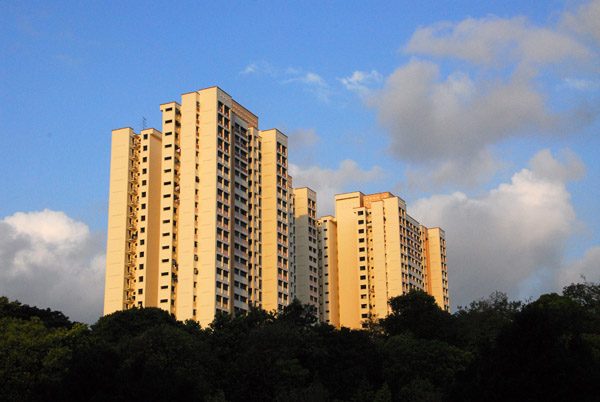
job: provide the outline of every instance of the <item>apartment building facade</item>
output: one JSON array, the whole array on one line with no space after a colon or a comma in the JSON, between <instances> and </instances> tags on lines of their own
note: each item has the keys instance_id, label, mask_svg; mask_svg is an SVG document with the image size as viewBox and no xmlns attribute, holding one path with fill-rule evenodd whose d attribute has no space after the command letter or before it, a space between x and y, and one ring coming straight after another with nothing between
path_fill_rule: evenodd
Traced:
<instances>
[{"instance_id":1,"label":"apartment building facade","mask_svg":"<svg viewBox=\"0 0 600 402\"><path fill-rule=\"evenodd\" d=\"M317 193L307 187L294 189L288 170L288 137L278 130L259 130L257 117L217 86L181 95L181 101L161 104L162 131L152 128L136 133L129 127L113 130L112 138L106 274L104 314L135 307L159 307L175 315L180 320L193 319L207 326L218 312L234 313L247 311L252 305L279 312L295 298L318 309L319 319L338 327L361 328L367 319L385 317L389 312L388 299L416 288L433 295L440 306L449 311L449 302L445 234L441 228L426 228L407 214L405 201L388 192L368 195L356 192L335 195L335 215L317 219Z\"/></svg>"},{"instance_id":2,"label":"apartment building facade","mask_svg":"<svg viewBox=\"0 0 600 402\"><path fill-rule=\"evenodd\" d=\"M434 295L439 305L449 312L448 287L444 232L440 228L427 229L406 213L406 205L403 200L388 192L366 195L358 192L335 195L335 218L330 216L319 219L320 316L322 320L336 326L362 328L367 320L386 317L390 311L388 301L392 297L408 293L412 289L422 290Z\"/></svg>"},{"instance_id":3,"label":"apartment building facade","mask_svg":"<svg viewBox=\"0 0 600 402\"><path fill-rule=\"evenodd\" d=\"M106 280L104 314L123 309L149 306L160 307L172 313L180 320L193 319L205 325L211 322L217 312L245 311L253 304L269 310L283 309L294 297L293 280L295 269L292 249L294 210L293 190L288 172L287 137L277 130L259 131L257 117L216 86L182 95L181 104L174 102L161 105L162 132L154 129L142 130L138 135L130 128L114 130L112 136Z\"/></svg>"},{"instance_id":4,"label":"apartment building facade","mask_svg":"<svg viewBox=\"0 0 600 402\"><path fill-rule=\"evenodd\" d=\"M317 212L316 208L317 200L317 195L315 191L307 187L294 189L295 213L295 222L294 226L295 234L294 249L296 272L295 281L296 297L304 304L309 304L317 308L319 307L319 285L318 262L317 225Z\"/></svg>"}]
</instances>

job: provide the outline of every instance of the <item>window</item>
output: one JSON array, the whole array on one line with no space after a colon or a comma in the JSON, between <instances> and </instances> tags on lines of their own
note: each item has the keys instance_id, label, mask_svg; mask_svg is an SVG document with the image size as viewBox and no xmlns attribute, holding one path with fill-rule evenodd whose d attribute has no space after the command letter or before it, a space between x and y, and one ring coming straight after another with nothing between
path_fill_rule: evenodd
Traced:
<instances>
[{"instance_id":1,"label":"window","mask_svg":"<svg viewBox=\"0 0 600 402\"><path fill-rule=\"evenodd\" d=\"M145 221L146 220L146 216L144 215L141 216L141 221Z\"/></svg>"},{"instance_id":2,"label":"window","mask_svg":"<svg viewBox=\"0 0 600 402\"><path fill-rule=\"evenodd\" d=\"M361 285L360 289L361 288L362 289L366 289L367 286L365 285Z\"/></svg>"},{"instance_id":3,"label":"window","mask_svg":"<svg viewBox=\"0 0 600 402\"><path fill-rule=\"evenodd\" d=\"M146 145L143 146L143 151L147 151L148 150L148 146Z\"/></svg>"},{"instance_id":4,"label":"window","mask_svg":"<svg viewBox=\"0 0 600 402\"><path fill-rule=\"evenodd\" d=\"M143 282L144 281L144 277L142 276L139 277L139 282Z\"/></svg>"},{"instance_id":5,"label":"window","mask_svg":"<svg viewBox=\"0 0 600 402\"><path fill-rule=\"evenodd\" d=\"M169 136L172 135L172 132L167 132L166 131L165 136Z\"/></svg>"},{"instance_id":6,"label":"window","mask_svg":"<svg viewBox=\"0 0 600 402\"><path fill-rule=\"evenodd\" d=\"M144 269L144 264L139 264L139 269L142 270Z\"/></svg>"},{"instance_id":7,"label":"window","mask_svg":"<svg viewBox=\"0 0 600 402\"><path fill-rule=\"evenodd\" d=\"M144 253L142 250L139 254L140 257L144 257Z\"/></svg>"},{"instance_id":8,"label":"window","mask_svg":"<svg viewBox=\"0 0 600 402\"><path fill-rule=\"evenodd\" d=\"M147 162L148 157L147 159L147 157L143 157L143 162Z\"/></svg>"},{"instance_id":9,"label":"window","mask_svg":"<svg viewBox=\"0 0 600 402\"><path fill-rule=\"evenodd\" d=\"M146 204L145 203L141 205L141 209L146 209Z\"/></svg>"},{"instance_id":10,"label":"window","mask_svg":"<svg viewBox=\"0 0 600 402\"><path fill-rule=\"evenodd\" d=\"M142 192L142 197L146 197L146 192Z\"/></svg>"},{"instance_id":11,"label":"window","mask_svg":"<svg viewBox=\"0 0 600 402\"><path fill-rule=\"evenodd\" d=\"M169 273L167 272L163 272L162 271L161 276L168 276Z\"/></svg>"},{"instance_id":12,"label":"window","mask_svg":"<svg viewBox=\"0 0 600 402\"><path fill-rule=\"evenodd\" d=\"M147 172L147 168L143 168L142 170L142 174L146 174Z\"/></svg>"},{"instance_id":13,"label":"window","mask_svg":"<svg viewBox=\"0 0 600 402\"><path fill-rule=\"evenodd\" d=\"M139 295L142 295L143 293L143 289L139 289L138 292Z\"/></svg>"},{"instance_id":14,"label":"window","mask_svg":"<svg viewBox=\"0 0 600 402\"><path fill-rule=\"evenodd\" d=\"M359 219L358 224L364 224L364 220L360 220Z\"/></svg>"},{"instance_id":15,"label":"window","mask_svg":"<svg viewBox=\"0 0 600 402\"><path fill-rule=\"evenodd\" d=\"M148 138L148 134L144 134L143 137L144 140L147 140Z\"/></svg>"},{"instance_id":16,"label":"window","mask_svg":"<svg viewBox=\"0 0 600 402\"><path fill-rule=\"evenodd\" d=\"M163 303L167 303L168 301L168 299L161 299L161 301L159 302Z\"/></svg>"}]
</instances>

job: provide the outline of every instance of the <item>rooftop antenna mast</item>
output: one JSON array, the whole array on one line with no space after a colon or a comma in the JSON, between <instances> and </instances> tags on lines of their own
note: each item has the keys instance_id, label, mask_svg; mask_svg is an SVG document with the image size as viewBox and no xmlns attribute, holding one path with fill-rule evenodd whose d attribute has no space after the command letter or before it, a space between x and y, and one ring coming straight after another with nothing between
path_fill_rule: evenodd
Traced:
<instances>
[{"instance_id":1,"label":"rooftop antenna mast","mask_svg":"<svg viewBox=\"0 0 600 402\"><path fill-rule=\"evenodd\" d=\"M142 116L142 130L145 130L147 127L147 121L146 117Z\"/></svg>"}]
</instances>

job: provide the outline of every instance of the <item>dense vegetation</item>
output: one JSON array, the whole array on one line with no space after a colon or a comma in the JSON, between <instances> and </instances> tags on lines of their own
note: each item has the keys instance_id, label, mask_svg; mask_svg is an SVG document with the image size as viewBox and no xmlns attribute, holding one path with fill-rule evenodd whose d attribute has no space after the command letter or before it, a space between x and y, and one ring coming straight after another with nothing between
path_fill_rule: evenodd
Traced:
<instances>
[{"instance_id":1,"label":"dense vegetation","mask_svg":"<svg viewBox=\"0 0 600 402\"><path fill-rule=\"evenodd\" d=\"M600 285L586 282L566 287L561 295L547 294L528 304L509 301L504 294L494 293L487 299L475 301L452 315L439 309L430 295L414 292L391 300L392 314L385 320L370 322L367 330L337 330L328 325L316 323L313 309L295 302L278 315L256 309L239 316L219 315L207 329L192 322L179 322L161 309L149 308L118 312L101 318L92 327L70 321L60 312L39 309L0 297L0 401L73 400L104 401L413 401L596 401L599 395L600 363Z\"/></svg>"}]
</instances>

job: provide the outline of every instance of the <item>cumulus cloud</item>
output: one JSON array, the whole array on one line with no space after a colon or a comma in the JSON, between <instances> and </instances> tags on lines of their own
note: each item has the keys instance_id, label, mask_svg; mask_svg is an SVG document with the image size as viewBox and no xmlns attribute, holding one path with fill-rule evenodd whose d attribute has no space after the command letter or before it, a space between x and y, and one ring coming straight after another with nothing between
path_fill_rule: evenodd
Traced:
<instances>
[{"instance_id":1,"label":"cumulus cloud","mask_svg":"<svg viewBox=\"0 0 600 402\"><path fill-rule=\"evenodd\" d=\"M444 160L437 163L432 163L425 165L413 165L406 168L405 173L405 182L400 185L400 188L412 191L435 191L449 185L467 189L473 189L482 183L487 182L498 171L508 166L508 164L487 150L482 150L477 153L472 155L467 158L459 158Z\"/></svg>"},{"instance_id":2,"label":"cumulus cloud","mask_svg":"<svg viewBox=\"0 0 600 402\"><path fill-rule=\"evenodd\" d=\"M92 233L84 223L75 221L62 212L45 209L44 211L24 213L19 212L0 220L0 259L3 265L0 271L0 294L27 304L60 310L72 319L90 323L95 322L102 313L103 303L105 261L104 238Z\"/></svg>"},{"instance_id":3,"label":"cumulus cloud","mask_svg":"<svg viewBox=\"0 0 600 402\"><path fill-rule=\"evenodd\" d=\"M572 263L567 265L561 270L557 279L557 289L573 283L581 282L582 277L591 282L600 282L600 246L595 246L586 250L582 258Z\"/></svg>"},{"instance_id":4,"label":"cumulus cloud","mask_svg":"<svg viewBox=\"0 0 600 402\"><path fill-rule=\"evenodd\" d=\"M368 170L364 170L353 160L347 159L340 163L338 169L324 168L316 166L312 166L304 168L294 164L290 164L289 168L293 181L294 187L309 187L317 192L317 200L318 216L334 215L334 195L349 191L357 191L361 184L377 181L382 178L382 169L376 166Z\"/></svg>"},{"instance_id":5,"label":"cumulus cloud","mask_svg":"<svg viewBox=\"0 0 600 402\"><path fill-rule=\"evenodd\" d=\"M321 138L316 134L316 130L314 129L298 129L291 132L288 136L288 140L289 148L295 150L308 147L311 147L317 144L321 141Z\"/></svg>"},{"instance_id":6,"label":"cumulus cloud","mask_svg":"<svg viewBox=\"0 0 600 402\"><path fill-rule=\"evenodd\" d=\"M378 121L390 138L389 151L400 160L411 163L415 172L427 171L433 183L473 186L495 166L500 167L503 163L491 163L489 156L493 147L512 138L569 135L597 120L600 113L598 99L592 99L595 79L587 79L597 75L598 48L563 26L580 24L590 36L599 25L585 13L595 16L598 0L583 7L573 14L565 14L564 22L555 26L542 27L529 22L524 16L507 19L497 17L471 18L455 23L445 22L417 29L402 51L415 56L387 77L383 88L366 99L367 104L376 110ZM581 96L568 106L557 107L555 87L546 83L558 77L564 88L579 89L573 96ZM441 68L440 57L450 61ZM585 28L589 19L594 28ZM453 65L461 65L460 69L451 70ZM571 78L562 78L569 73Z\"/></svg>"},{"instance_id":7,"label":"cumulus cloud","mask_svg":"<svg viewBox=\"0 0 600 402\"><path fill-rule=\"evenodd\" d=\"M597 22L600 21L600 0L595 0L588 3L581 5L574 13L568 12L563 15L563 25L569 29L579 34L590 36L600 44L600 24Z\"/></svg>"},{"instance_id":8,"label":"cumulus cloud","mask_svg":"<svg viewBox=\"0 0 600 402\"><path fill-rule=\"evenodd\" d=\"M577 59L584 60L592 55L590 50L576 39L566 33L551 29L533 26L523 17L517 17L510 19L504 19L496 17L488 17L479 19L469 18L455 24L446 22L418 29L413 35L404 49L407 53L416 54L425 54L441 57L450 57L465 60L479 65L498 66L506 64L522 63L526 64L551 63L559 61Z\"/></svg>"},{"instance_id":9,"label":"cumulus cloud","mask_svg":"<svg viewBox=\"0 0 600 402\"><path fill-rule=\"evenodd\" d=\"M378 83L382 81L383 78L382 75L375 70L370 71L372 72L356 71L349 77L341 78L338 79L344 86L347 90L354 91L362 95L367 95L370 91L371 86Z\"/></svg>"},{"instance_id":10,"label":"cumulus cloud","mask_svg":"<svg viewBox=\"0 0 600 402\"><path fill-rule=\"evenodd\" d=\"M563 150L558 158L553 157L549 149L545 149L540 151L531 159L530 164L531 168L538 176L551 181L565 182L573 180L578 180L584 177L585 171L585 165L579 156L575 153L569 150Z\"/></svg>"},{"instance_id":11,"label":"cumulus cloud","mask_svg":"<svg viewBox=\"0 0 600 402\"><path fill-rule=\"evenodd\" d=\"M409 63L395 71L387 80L384 88L369 101L377 109L379 122L387 129L391 139L391 151L399 158L413 162L457 158L468 158L500 140L533 130L537 132L551 130L557 125L558 117L546 110L545 99L529 82L516 79L506 82L475 83L467 73L455 73L443 80L438 66L430 62L413 59Z\"/></svg>"},{"instance_id":12,"label":"cumulus cloud","mask_svg":"<svg viewBox=\"0 0 600 402\"><path fill-rule=\"evenodd\" d=\"M455 305L464 305L474 299L486 296L495 290L506 291L513 297L535 296L541 292L555 290L557 279L566 271L563 267L563 252L568 238L574 233L578 225L565 180L578 177L582 174L582 165L574 155L566 153L567 163L562 163L551 155L549 151L542 150L532 158L530 167L513 175L510 183L504 183L489 192L478 197L470 197L460 191L450 195L437 195L419 200L409 207L410 213L427 226L441 226L446 232L447 240L451 294Z\"/></svg>"}]
</instances>

